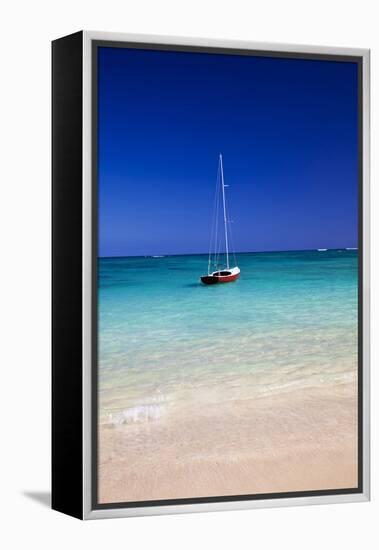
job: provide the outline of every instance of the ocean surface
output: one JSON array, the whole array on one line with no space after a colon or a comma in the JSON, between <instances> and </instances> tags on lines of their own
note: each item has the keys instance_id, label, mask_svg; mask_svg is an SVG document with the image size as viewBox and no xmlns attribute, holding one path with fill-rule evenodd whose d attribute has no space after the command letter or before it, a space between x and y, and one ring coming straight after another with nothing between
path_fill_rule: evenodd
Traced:
<instances>
[{"instance_id":1,"label":"ocean surface","mask_svg":"<svg viewBox=\"0 0 379 550\"><path fill-rule=\"evenodd\" d=\"M356 250L329 250L292 252L248 253L236 255L242 276L234 283L205 286L198 280L207 270L208 257L204 255L108 258L99 258L99 411L101 424L147 423L195 409L204 410L211 404L222 405L229 400L256 398L288 392L294 389L326 386L330 388L356 380L357 368L357 335L358 263Z\"/></svg>"}]
</instances>

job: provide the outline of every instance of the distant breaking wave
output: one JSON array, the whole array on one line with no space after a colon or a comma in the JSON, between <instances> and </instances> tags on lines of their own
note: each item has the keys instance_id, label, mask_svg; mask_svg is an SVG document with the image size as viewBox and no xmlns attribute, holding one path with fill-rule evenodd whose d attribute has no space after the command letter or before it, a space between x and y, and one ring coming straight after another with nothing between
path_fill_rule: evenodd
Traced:
<instances>
[{"instance_id":1,"label":"distant breaking wave","mask_svg":"<svg viewBox=\"0 0 379 550\"><path fill-rule=\"evenodd\" d=\"M148 422L156 420L160 417L160 405L153 404L151 405L147 405L137 406L126 409L120 413L114 414L111 413L108 418L108 423L114 426L119 426L123 424L128 424L141 423Z\"/></svg>"}]
</instances>

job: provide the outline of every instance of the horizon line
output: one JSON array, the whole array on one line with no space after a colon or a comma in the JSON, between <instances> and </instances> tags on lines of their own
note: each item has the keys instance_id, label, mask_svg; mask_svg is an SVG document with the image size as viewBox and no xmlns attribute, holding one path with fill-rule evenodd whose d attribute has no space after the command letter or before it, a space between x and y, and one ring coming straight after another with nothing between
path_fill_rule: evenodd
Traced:
<instances>
[{"instance_id":1,"label":"horizon line","mask_svg":"<svg viewBox=\"0 0 379 550\"><path fill-rule=\"evenodd\" d=\"M287 252L299 252L320 251L354 250L358 250L358 247L347 247L327 248L323 248L300 249L273 250L255 251L243 251L235 252L234 255L251 254L280 253ZM186 253L164 254L146 254L103 256L97 256L98 259L119 258L161 258L166 257L202 255L203 256L209 256L209 252L195 252L191 253ZM225 251L219 254L221 255L225 255Z\"/></svg>"}]
</instances>

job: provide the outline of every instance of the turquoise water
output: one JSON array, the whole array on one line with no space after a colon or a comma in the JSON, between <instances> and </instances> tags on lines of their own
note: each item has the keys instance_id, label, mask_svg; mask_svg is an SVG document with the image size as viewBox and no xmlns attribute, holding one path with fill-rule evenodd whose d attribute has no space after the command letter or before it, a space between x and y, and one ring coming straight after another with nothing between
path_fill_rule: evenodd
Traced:
<instances>
[{"instance_id":1,"label":"turquoise water","mask_svg":"<svg viewBox=\"0 0 379 550\"><path fill-rule=\"evenodd\" d=\"M292 388L340 384L353 380L356 375L357 347L357 252L353 250L329 250L325 252L311 251L239 254L237 260L242 274L236 283L208 286L200 284L199 277L207 271L207 255L172 256L156 258L132 257L99 259L99 389L101 417L112 422L129 422L156 418L176 407L184 410L186 401L198 401L199 407L226 399L286 391Z\"/></svg>"}]
</instances>

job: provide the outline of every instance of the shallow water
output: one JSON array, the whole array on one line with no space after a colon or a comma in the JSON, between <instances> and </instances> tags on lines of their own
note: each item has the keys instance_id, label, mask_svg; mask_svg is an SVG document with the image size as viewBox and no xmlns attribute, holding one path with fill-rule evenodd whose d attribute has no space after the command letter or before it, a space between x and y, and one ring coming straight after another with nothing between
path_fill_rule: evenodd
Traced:
<instances>
[{"instance_id":1,"label":"shallow water","mask_svg":"<svg viewBox=\"0 0 379 550\"><path fill-rule=\"evenodd\" d=\"M239 254L237 260L242 274L238 282L221 285L205 286L198 279L207 269L207 255L152 257L99 258L99 402L101 422L116 424L155 421L163 415L185 414L188 404L201 408L228 401L289 391L293 388L339 385L355 379L357 359L357 250L330 250L325 252L311 251Z\"/></svg>"}]
</instances>

